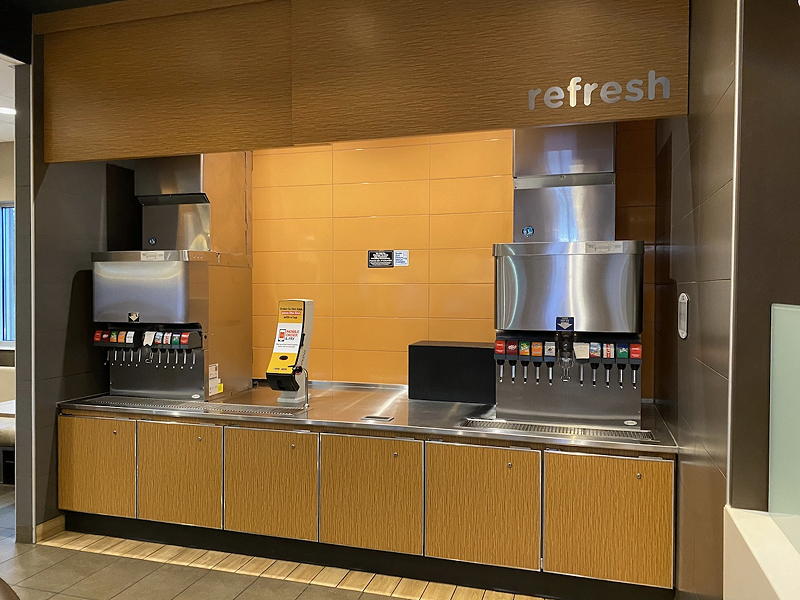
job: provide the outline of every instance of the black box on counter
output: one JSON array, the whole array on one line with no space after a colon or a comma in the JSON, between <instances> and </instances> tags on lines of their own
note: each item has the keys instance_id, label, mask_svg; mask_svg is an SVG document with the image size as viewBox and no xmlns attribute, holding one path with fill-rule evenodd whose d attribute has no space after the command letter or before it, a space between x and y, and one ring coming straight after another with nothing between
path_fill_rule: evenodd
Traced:
<instances>
[{"instance_id":1,"label":"black box on counter","mask_svg":"<svg viewBox=\"0 0 800 600\"><path fill-rule=\"evenodd\" d=\"M408 346L408 394L411 399L448 401L487 404L495 404L495 375L494 344L486 343L436 341L418 341Z\"/></svg>"}]
</instances>

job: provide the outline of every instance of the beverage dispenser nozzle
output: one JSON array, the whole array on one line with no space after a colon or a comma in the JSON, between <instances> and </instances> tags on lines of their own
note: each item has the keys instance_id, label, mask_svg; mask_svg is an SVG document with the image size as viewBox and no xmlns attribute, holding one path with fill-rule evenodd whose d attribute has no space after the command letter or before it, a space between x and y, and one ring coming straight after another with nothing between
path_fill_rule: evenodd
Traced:
<instances>
[{"instance_id":1,"label":"beverage dispenser nozzle","mask_svg":"<svg viewBox=\"0 0 800 600\"><path fill-rule=\"evenodd\" d=\"M630 344L630 356L629 361L632 373L632 383L633 389L637 389L637 379L638 371L641 365L642 359L642 344L638 343Z\"/></svg>"},{"instance_id":2,"label":"beverage dispenser nozzle","mask_svg":"<svg viewBox=\"0 0 800 600\"><path fill-rule=\"evenodd\" d=\"M504 367L506 356L506 341L501 339L496 339L495 344L495 348L494 353L496 362L499 368L498 382L503 383L503 375Z\"/></svg>"},{"instance_id":3,"label":"beverage dispenser nozzle","mask_svg":"<svg viewBox=\"0 0 800 600\"><path fill-rule=\"evenodd\" d=\"M620 388L622 389L624 385L624 371L629 359L629 344L617 344L616 351L618 374L618 380Z\"/></svg>"},{"instance_id":4,"label":"beverage dispenser nozzle","mask_svg":"<svg viewBox=\"0 0 800 600\"><path fill-rule=\"evenodd\" d=\"M601 343L595 342L589 342L589 360L592 371L592 385L596 387L597 379L597 371L602 360L602 347Z\"/></svg>"},{"instance_id":5,"label":"beverage dispenser nozzle","mask_svg":"<svg viewBox=\"0 0 800 600\"><path fill-rule=\"evenodd\" d=\"M523 368L523 384L526 384L528 379L528 366L530 361L531 355L531 342L523 341L519 343L519 359L521 364Z\"/></svg>"},{"instance_id":6,"label":"beverage dispenser nozzle","mask_svg":"<svg viewBox=\"0 0 800 600\"><path fill-rule=\"evenodd\" d=\"M514 340L510 340L506 342L506 356L511 367L511 384L515 383L516 375L516 368L518 356L519 347L519 343Z\"/></svg>"},{"instance_id":7,"label":"beverage dispenser nozzle","mask_svg":"<svg viewBox=\"0 0 800 600\"><path fill-rule=\"evenodd\" d=\"M553 382L553 372L556 359L556 355L557 351L555 342L550 341L544 343L544 362L547 363L548 371L548 382L551 386Z\"/></svg>"},{"instance_id":8,"label":"beverage dispenser nozzle","mask_svg":"<svg viewBox=\"0 0 800 600\"><path fill-rule=\"evenodd\" d=\"M574 354L574 331L558 331L557 335L558 355L561 373L561 380L567 383L571 378L571 370L574 364L575 359Z\"/></svg>"},{"instance_id":9,"label":"beverage dispenser nozzle","mask_svg":"<svg viewBox=\"0 0 800 600\"><path fill-rule=\"evenodd\" d=\"M580 386L584 386L584 371L585 365L589 362L590 354L589 343L583 342L574 342L573 346L575 359L579 367L579 382Z\"/></svg>"},{"instance_id":10,"label":"beverage dispenser nozzle","mask_svg":"<svg viewBox=\"0 0 800 600\"><path fill-rule=\"evenodd\" d=\"M539 384L540 382L540 371L541 365L543 361L543 342L531 342L531 360L535 367L535 375L536 383Z\"/></svg>"},{"instance_id":11,"label":"beverage dispenser nozzle","mask_svg":"<svg viewBox=\"0 0 800 600\"><path fill-rule=\"evenodd\" d=\"M605 369L605 383L606 387L610 387L610 374L615 362L615 347L613 343L603 343L603 365Z\"/></svg>"}]
</instances>

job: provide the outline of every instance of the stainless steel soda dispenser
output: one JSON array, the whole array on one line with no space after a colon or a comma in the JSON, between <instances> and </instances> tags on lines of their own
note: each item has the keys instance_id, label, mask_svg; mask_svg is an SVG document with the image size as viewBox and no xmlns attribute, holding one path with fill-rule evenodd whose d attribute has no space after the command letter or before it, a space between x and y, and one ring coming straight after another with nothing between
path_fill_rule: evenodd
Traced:
<instances>
[{"instance_id":1,"label":"stainless steel soda dispenser","mask_svg":"<svg viewBox=\"0 0 800 600\"><path fill-rule=\"evenodd\" d=\"M641 363L642 281L643 242L637 241L499 243L493 247L496 264L496 319L497 339L495 344L497 417L510 420L575 423L608 427L639 426L641 421L641 390L638 377ZM527 376L532 364L535 376ZM523 368L520 378L518 364Z\"/></svg>"}]
</instances>

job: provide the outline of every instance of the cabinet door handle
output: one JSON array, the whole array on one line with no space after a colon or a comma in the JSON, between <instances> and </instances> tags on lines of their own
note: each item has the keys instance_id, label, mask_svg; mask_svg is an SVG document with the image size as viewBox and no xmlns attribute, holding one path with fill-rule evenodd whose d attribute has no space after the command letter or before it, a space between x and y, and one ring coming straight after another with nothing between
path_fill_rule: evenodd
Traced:
<instances>
[{"instance_id":1,"label":"cabinet door handle","mask_svg":"<svg viewBox=\"0 0 800 600\"><path fill-rule=\"evenodd\" d=\"M393 452L392 455L395 459L396 458L399 456L399 453L397 452Z\"/></svg>"},{"instance_id":2,"label":"cabinet door handle","mask_svg":"<svg viewBox=\"0 0 800 600\"><path fill-rule=\"evenodd\" d=\"M117 430L113 430L112 433L113 435L117 435L118 431L117 433Z\"/></svg>"},{"instance_id":3,"label":"cabinet door handle","mask_svg":"<svg viewBox=\"0 0 800 600\"><path fill-rule=\"evenodd\" d=\"M638 472L635 475L635 476L637 480L641 480L643 477L642 473Z\"/></svg>"},{"instance_id":4,"label":"cabinet door handle","mask_svg":"<svg viewBox=\"0 0 800 600\"><path fill-rule=\"evenodd\" d=\"M295 449L296 448L296 444L295 443L291 443L290 446L291 449Z\"/></svg>"},{"instance_id":5,"label":"cabinet door handle","mask_svg":"<svg viewBox=\"0 0 800 600\"><path fill-rule=\"evenodd\" d=\"M200 441L202 441L203 437L202 439L202 436L197 436L197 440Z\"/></svg>"},{"instance_id":6,"label":"cabinet door handle","mask_svg":"<svg viewBox=\"0 0 800 600\"><path fill-rule=\"evenodd\" d=\"M511 469L513 467L513 463L512 462L508 462L507 464L507 468Z\"/></svg>"}]
</instances>

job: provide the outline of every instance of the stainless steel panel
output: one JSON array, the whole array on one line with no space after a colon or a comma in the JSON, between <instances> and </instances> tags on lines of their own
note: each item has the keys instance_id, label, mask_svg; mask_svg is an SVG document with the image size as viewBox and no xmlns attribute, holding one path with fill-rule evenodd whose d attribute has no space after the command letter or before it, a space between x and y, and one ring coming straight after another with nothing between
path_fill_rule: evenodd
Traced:
<instances>
[{"instance_id":1,"label":"stainless steel panel","mask_svg":"<svg viewBox=\"0 0 800 600\"><path fill-rule=\"evenodd\" d=\"M613 240L615 236L615 185L610 184L552 187L543 187L536 189L515 189L514 194L514 242L561 242L599 240Z\"/></svg>"},{"instance_id":2,"label":"stainless steel panel","mask_svg":"<svg viewBox=\"0 0 800 600\"><path fill-rule=\"evenodd\" d=\"M127 323L132 312L139 315L138 322L172 324L197 323L207 324L208 302L207 263L176 261L149 261L145 262L93 262L94 296L94 321L100 323Z\"/></svg>"},{"instance_id":3,"label":"stainless steel panel","mask_svg":"<svg viewBox=\"0 0 800 600\"><path fill-rule=\"evenodd\" d=\"M205 388L207 367L204 350L194 350L195 357L194 365L191 358L186 366L182 365L177 352L162 352L161 363L154 355L150 362L136 362L138 352L117 350L112 350L112 355L117 353L117 358L109 365L111 395L183 400L203 400L206 395ZM144 355L150 359L149 350L145 349Z\"/></svg>"},{"instance_id":4,"label":"stainless steel panel","mask_svg":"<svg viewBox=\"0 0 800 600\"><path fill-rule=\"evenodd\" d=\"M549 175L558 174L614 172L614 150L615 128L613 123L570 126L540 127L517 129L514 133L514 176Z\"/></svg>"},{"instance_id":5,"label":"stainless steel panel","mask_svg":"<svg viewBox=\"0 0 800 600\"><path fill-rule=\"evenodd\" d=\"M142 248L146 250L180 250L207 251L211 249L210 219L211 215L210 204L197 202L191 203L173 203L145 204L142 209Z\"/></svg>"},{"instance_id":6,"label":"stainless steel panel","mask_svg":"<svg viewBox=\"0 0 800 600\"><path fill-rule=\"evenodd\" d=\"M557 317L568 316L575 317L575 332L641 333L642 311L643 243L623 242L535 243L495 245L496 268L495 289L496 293L495 328L502 330L554 331Z\"/></svg>"},{"instance_id":7,"label":"stainless steel panel","mask_svg":"<svg viewBox=\"0 0 800 600\"><path fill-rule=\"evenodd\" d=\"M142 159L135 161L135 195L139 197L202 193L202 154Z\"/></svg>"},{"instance_id":8,"label":"stainless steel panel","mask_svg":"<svg viewBox=\"0 0 800 600\"><path fill-rule=\"evenodd\" d=\"M568 423L615 429L627 427L625 421L636 422L635 427L641 427L641 388L635 390L630 382L631 372L629 368L624 371L625 383L621 389L618 384L616 367L612 371L610 388L602 382L605 375L603 365L598 369L598 386L591 386L591 367L584 365L585 384L581 386L578 379L578 364L572 367L572 379L566 383L558 377L559 365L554 366L554 377L552 385L548 383L546 365L541 366L541 381L537 384L531 372L536 367L530 366L528 383L523 383L518 365L516 382L506 375L500 383L498 372L496 380L497 417L507 420L563 424ZM507 373L509 365L504 365Z\"/></svg>"},{"instance_id":9,"label":"stainless steel panel","mask_svg":"<svg viewBox=\"0 0 800 600\"><path fill-rule=\"evenodd\" d=\"M249 267L249 260L246 256L205 251L168 250L154 252L146 251L125 251L103 252L92 252L92 262L131 262L172 261L203 262L213 265L244 267Z\"/></svg>"}]
</instances>

